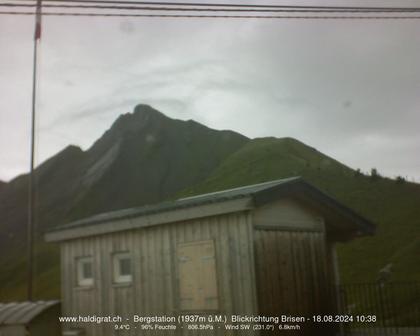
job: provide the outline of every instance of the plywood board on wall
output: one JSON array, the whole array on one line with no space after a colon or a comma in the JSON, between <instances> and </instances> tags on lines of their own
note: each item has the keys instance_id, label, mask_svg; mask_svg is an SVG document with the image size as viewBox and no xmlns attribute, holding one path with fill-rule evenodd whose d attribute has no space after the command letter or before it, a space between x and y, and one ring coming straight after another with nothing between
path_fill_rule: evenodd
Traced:
<instances>
[{"instance_id":1,"label":"plywood board on wall","mask_svg":"<svg viewBox=\"0 0 420 336\"><path fill-rule=\"evenodd\" d=\"M177 252L179 272L179 276L180 306L181 310L217 310L219 305L218 300L217 275L214 241L212 240L194 242L179 244L177 248Z\"/></svg>"}]
</instances>

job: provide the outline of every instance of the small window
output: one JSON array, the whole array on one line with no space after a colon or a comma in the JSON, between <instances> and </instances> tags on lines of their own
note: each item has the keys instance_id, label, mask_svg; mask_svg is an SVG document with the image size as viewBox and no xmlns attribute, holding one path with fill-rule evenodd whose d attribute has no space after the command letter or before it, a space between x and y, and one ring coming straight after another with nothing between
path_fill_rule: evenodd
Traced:
<instances>
[{"instance_id":1,"label":"small window","mask_svg":"<svg viewBox=\"0 0 420 336\"><path fill-rule=\"evenodd\" d=\"M125 253L118 253L114 254L113 258L114 280L115 283L127 283L132 281L131 257L128 252L123 252Z\"/></svg>"},{"instance_id":2,"label":"small window","mask_svg":"<svg viewBox=\"0 0 420 336\"><path fill-rule=\"evenodd\" d=\"M77 259L77 280L78 286L93 286L93 258L91 257L83 257Z\"/></svg>"}]
</instances>

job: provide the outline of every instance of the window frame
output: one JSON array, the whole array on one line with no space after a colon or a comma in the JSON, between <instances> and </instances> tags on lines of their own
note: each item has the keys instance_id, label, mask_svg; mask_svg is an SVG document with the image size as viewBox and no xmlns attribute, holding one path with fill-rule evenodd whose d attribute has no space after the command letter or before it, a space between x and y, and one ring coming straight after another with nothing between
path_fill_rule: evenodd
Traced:
<instances>
[{"instance_id":1,"label":"window frame","mask_svg":"<svg viewBox=\"0 0 420 336\"><path fill-rule=\"evenodd\" d=\"M116 284L131 284L133 281L133 276L132 257L131 253L128 251L121 251L117 252L112 253L112 263L113 283ZM130 274L121 274L121 266L120 262L125 259L128 259L130 263Z\"/></svg>"},{"instance_id":2,"label":"window frame","mask_svg":"<svg viewBox=\"0 0 420 336\"><path fill-rule=\"evenodd\" d=\"M92 256L83 256L81 257L77 257L76 260L76 278L77 286L80 287L93 287L95 275L94 274L94 260ZM84 270L85 270L83 265L87 263L90 263L91 271L91 277L85 277Z\"/></svg>"}]
</instances>

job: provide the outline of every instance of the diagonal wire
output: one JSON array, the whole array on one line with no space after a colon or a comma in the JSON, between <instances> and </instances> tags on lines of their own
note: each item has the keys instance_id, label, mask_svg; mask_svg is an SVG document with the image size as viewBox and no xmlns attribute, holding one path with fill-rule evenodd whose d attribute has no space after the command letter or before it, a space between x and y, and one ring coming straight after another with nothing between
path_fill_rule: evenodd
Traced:
<instances>
[{"instance_id":1,"label":"diagonal wire","mask_svg":"<svg viewBox=\"0 0 420 336\"><path fill-rule=\"evenodd\" d=\"M135 14L113 13L85 13L63 12L43 12L42 16L67 16L90 17L132 17L155 18L190 18L229 19L319 19L332 19L336 20L347 19L355 19L357 20L362 19L379 20L383 19L388 20L413 19L420 19L420 16L356 16L352 15L346 16L341 15L341 16L334 15L334 16L318 16L313 15L297 16L285 15L279 16L269 15L271 16L251 15L198 15L176 14ZM0 15L35 15L35 12L24 12L0 11Z\"/></svg>"},{"instance_id":2,"label":"diagonal wire","mask_svg":"<svg viewBox=\"0 0 420 336\"><path fill-rule=\"evenodd\" d=\"M415 13L420 12L420 8L391 8L383 9L385 8L369 9L362 8L356 9L357 8L349 9L330 9L326 8L320 9L306 9L294 8L274 9L236 8L201 8L166 7L156 6L151 7L149 6L127 6L117 5L119 6L111 5L92 5L62 4L43 4L42 8L66 8L89 9L107 9L130 10L153 11L172 11L217 12L253 12L276 13L302 12L303 13L397 13ZM36 6L35 4L9 3L0 3L0 7L19 7L32 8Z\"/></svg>"}]
</instances>

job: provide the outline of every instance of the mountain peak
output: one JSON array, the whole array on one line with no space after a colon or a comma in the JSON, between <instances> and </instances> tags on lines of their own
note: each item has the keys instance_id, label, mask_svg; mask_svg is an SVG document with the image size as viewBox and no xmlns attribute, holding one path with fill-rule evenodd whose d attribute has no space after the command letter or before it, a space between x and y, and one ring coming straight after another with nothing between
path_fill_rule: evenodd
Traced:
<instances>
[{"instance_id":1,"label":"mountain peak","mask_svg":"<svg viewBox=\"0 0 420 336\"><path fill-rule=\"evenodd\" d=\"M120 115L111 128L120 131L125 132L136 131L149 127L156 123L163 122L161 121L170 119L160 112L153 108L149 105L144 104L140 104L135 107L133 112Z\"/></svg>"},{"instance_id":2,"label":"mountain peak","mask_svg":"<svg viewBox=\"0 0 420 336\"><path fill-rule=\"evenodd\" d=\"M163 114L155 109L151 106L147 104L139 104L135 106L133 113L133 115L141 114L144 115L151 115L156 114L163 115Z\"/></svg>"}]
</instances>

